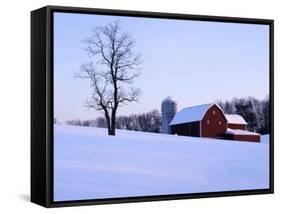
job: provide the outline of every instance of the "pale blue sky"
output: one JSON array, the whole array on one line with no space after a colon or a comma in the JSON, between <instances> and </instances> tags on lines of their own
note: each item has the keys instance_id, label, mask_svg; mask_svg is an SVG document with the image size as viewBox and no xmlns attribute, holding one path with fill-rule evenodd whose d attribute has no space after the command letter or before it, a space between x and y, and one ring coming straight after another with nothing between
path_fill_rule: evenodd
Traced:
<instances>
[{"instance_id":1,"label":"pale blue sky","mask_svg":"<svg viewBox=\"0 0 281 214\"><path fill-rule=\"evenodd\" d=\"M91 61L84 49L85 45L81 41L88 37L96 26L102 26L118 19L123 30L130 33L136 42L135 51L140 53L142 57L142 75L135 81L134 86L139 87L142 91L139 103L132 103L119 109L118 115L127 115L133 113L141 113L156 109L160 110L161 99L171 95L178 103L179 109L189 106L213 102L219 99L223 100L238 97L253 96L262 100L269 92L269 25L264 25L225 23L177 20L141 18L63 13L55 13L54 18L54 116L60 121L79 118L84 119L92 119L101 114L92 109L85 108L84 103L91 93L88 80L74 78L74 73L79 71L81 63Z\"/></svg>"}]
</instances>

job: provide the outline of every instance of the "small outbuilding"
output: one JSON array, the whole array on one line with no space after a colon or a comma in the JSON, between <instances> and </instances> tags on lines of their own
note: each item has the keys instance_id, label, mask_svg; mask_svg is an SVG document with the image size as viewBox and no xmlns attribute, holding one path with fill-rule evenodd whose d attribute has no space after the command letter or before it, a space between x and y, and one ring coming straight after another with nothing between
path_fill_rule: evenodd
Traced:
<instances>
[{"instance_id":1,"label":"small outbuilding","mask_svg":"<svg viewBox=\"0 0 281 214\"><path fill-rule=\"evenodd\" d=\"M231 129L229 127L225 133L225 138L230 140L243 141L260 142L260 138L261 138L260 134L254 132L246 131L247 130Z\"/></svg>"},{"instance_id":2,"label":"small outbuilding","mask_svg":"<svg viewBox=\"0 0 281 214\"><path fill-rule=\"evenodd\" d=\"M231 129L235 129L246 130L247 128L247 123L242 116L241 116L237 114L225 114L225 116L227 120L227 128Z\"/></svg>"},{"instance_id":3,"label":"small outbuilding","mask_svg":"<svg viewBox=\"0 0 281 214\"><path fill-rule=\"evenodd\" d=\"M253 132L247 131L247 123L244 118L240 115L236 114L225 114L218 104L210 103L212 104L206 104L185 108L175 114L169 125L170 125L171 134L183 135L184 136L204 137L225 139L243 141L247 141L260 142L260 134Z\"/></svg>"}]
</instances>

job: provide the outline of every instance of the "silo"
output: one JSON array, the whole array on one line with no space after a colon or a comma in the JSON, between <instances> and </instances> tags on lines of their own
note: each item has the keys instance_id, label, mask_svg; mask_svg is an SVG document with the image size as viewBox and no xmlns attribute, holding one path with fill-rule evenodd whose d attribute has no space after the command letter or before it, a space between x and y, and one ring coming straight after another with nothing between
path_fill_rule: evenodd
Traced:
<instances>
[{"instance_id":1,"label":"silo","mask_svg":"<svg viewBox=\"0 0 281 214\"><path fill-rule=\"evenodd\" d=\"M173 98L169 96L163 100L161 104L162 122L161 133L167 134L171 134L171 130L169 124L177 112L177 103L172 99Z\"/></svg>"}]
</instances>

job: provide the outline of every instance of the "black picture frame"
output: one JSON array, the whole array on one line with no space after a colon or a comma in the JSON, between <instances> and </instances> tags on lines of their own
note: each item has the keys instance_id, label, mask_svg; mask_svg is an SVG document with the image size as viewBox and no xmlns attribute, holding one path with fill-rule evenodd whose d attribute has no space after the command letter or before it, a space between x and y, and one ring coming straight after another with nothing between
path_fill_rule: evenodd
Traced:
<instances>
[{"instance_id":1,"label":"black picture frame","mask_svg":"<svg viewBox=\"0 0 281 214\"><path fill-rule=\"evenodd\" d=\"M55 6L47 6L31 12L31 202L47 207L57 207L83 205L105 204L167 200L195 198L217 197L262 194L274 193L274 78L273 74L274 70L274 21L267 19L257 19L230 17L179 14L117 10ZM270 69L270 141L270 176L269 174L270 185L269 189L217 192L165 195L137 197L114 198L70 201L54 202L53 197L53 121L53 12L88 14L99 14L117 16L158 18L220 22L235 23L245 23L267 25L270 27Z\"/></svg>"}]
</instances>

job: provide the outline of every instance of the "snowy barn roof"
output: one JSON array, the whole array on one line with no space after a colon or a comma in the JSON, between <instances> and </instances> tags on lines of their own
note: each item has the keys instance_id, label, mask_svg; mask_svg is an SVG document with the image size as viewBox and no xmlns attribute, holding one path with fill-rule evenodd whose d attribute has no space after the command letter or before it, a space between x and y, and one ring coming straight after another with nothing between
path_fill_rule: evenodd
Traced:
<instances>
[{"instance_id":1,"label":"snowy barn roof","mask_svg":"<svg viewBox=\"0 0 281 214\"><path fill-rule=\"evenodd\" d=\"M243 130L235 129L230 129L228 128L226 132L225 133L225 134L236 135L251 135L260 136L260 134L253 132Z\"/></svg>"},{"instance_id":2,"label":"snowy barn roof","mask_svg":"<svg viewBox=\"0 0 281 214\"><path fill-rule=\"evenodd\" d=\"M179 124L191 122L200 121L202 120L205 114L210 107L217 104L210 103L212 104L206 104L189 107L183 109L176 114L170 123L170 125L174 125ZM219 105L218 107L220 108Z\"/></svg>"},{"instance_id":3,"label":"snowy barn roof","mask_svg":"<svg viewBox=\"0 0 281 214\"><path fill-rule=\"evenodd\" d=\"M242 116L241 116L237 114L225 114L225 116L227 120L228 123L233 124L240 124L247 125L247 123Z\"/></svg>"}]
</instances>

